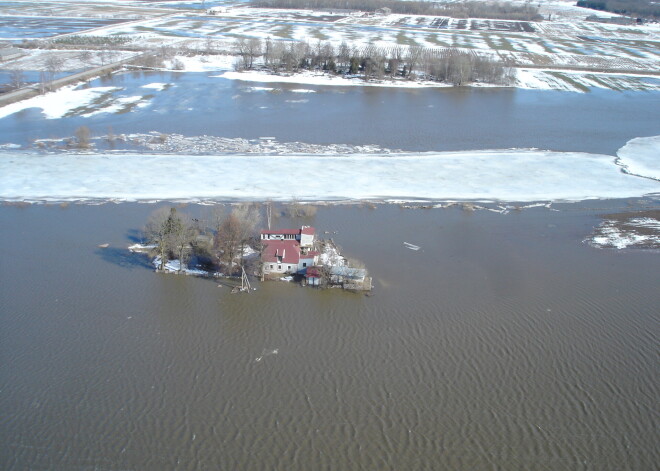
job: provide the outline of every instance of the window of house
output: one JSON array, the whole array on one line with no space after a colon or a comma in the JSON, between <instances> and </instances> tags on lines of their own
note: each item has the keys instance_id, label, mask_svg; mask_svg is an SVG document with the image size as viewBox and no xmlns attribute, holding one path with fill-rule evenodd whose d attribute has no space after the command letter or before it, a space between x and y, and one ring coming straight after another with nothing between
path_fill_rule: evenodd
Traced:
<instances>
[{"instance_id":1,"label":"window of house","mask_svg":"<svg viewBox=\"0 0 660 471\"><path fill-rule=\"evenodd\" d=\"M270 269L273 269L274 267L274 265L272 264L270 264Z\"/></svg>"},{"instance_id":2,"label":"window of house","mask_svg":"<svg viewBox=\"0 0 660 471\"><path fill-rule=\"evenodd\" d=\"M281 270L282 268L282 266L280 265L278 265L278 270Z\"/></svg>"},{"instance_id":3,"label":"window of house","mask_svg":"<svg viewBox=\"0 0 660 471\"><path fill-rule=\"evenodd\" d=\"M288 270L291 270L291 265L288 265Z\"/></svg>"},{"instance_id":4,"label":"window of house","mask_svg":"<svg viewBox=\"0 0 660 471\"><path fill-rule=\"evenodd\" d=\"M303 267L307 267L307 263L305 262L303 262Z\"/></svg>"}]
</instances>

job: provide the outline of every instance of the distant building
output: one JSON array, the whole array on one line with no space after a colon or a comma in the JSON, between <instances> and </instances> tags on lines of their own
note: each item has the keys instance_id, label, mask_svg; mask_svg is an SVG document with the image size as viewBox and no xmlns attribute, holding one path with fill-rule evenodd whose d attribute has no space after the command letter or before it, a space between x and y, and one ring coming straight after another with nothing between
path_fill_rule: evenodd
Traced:
<instances>
[{"instance_id":1,"label":"distant building","mask_svg":"<svg viewBox=\"0 0 660 471\"><path fill-rule=\"evenodd\" d=\"M261 231L260 238L263 248L261 257L264 275L297 274L304 274L307 268L317 264L319 253L313 250L315 238L315 228L304 225L301 229L286 229Z\"/></svg>"},{"instance_id":2,"label":"distant building","mask_svg":"<svg viewBox=\"0 0 660 471\"><path fill-rule=\"evenodd\" d=\"M375 10L375 14L381 16L386 16L391 14L392 12L391 8L387 7L383 7Z\"/></svg>"}]
</instances>

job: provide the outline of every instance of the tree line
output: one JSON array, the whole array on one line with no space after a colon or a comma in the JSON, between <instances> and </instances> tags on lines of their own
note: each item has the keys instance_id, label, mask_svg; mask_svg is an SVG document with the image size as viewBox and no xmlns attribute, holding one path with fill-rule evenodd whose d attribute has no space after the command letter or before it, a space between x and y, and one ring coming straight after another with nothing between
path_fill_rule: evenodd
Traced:
<instances>
[{"instance_id":1,"label":"tree line","mask_svg":"<svg viewBox=\"0 0 660 471\"><path fill-rule=\"evenodd\" d=\"M660 18L660 3L647 0L579 0L576 6L597 10L610 12L634 17L651 18L657 19Z\"/></svg>"},{"instance_id":2,"label":"tree line","mask_svg":"<svg viewBox=\"0 0 660 471\"><path fill-rule=\"evenodd\" d=\"M251 0L251 4L256 7L266 8L326 10L355 10L373 12L382 8L389 8L393 13L404 14L443 16L449 16L457 18L478 18L503 19L529 21L537 21L542 19L537 7L530 4L515 4L508 2L488 2L474 1L443 3L425 1L375 0Z\"/></svg>"},{"instance_id":3,"label":"tree line","mask_svg":"<svg viewBox=\"0 0 660 471\"><path fill-rule=\"evenodd\" d=\"M144 228L143 233L145 241L154 246L154 253L158 261L157 270L163 271L168 261L179 260L179 271L184 270L191 258L209 268L220 269L226 274L238 273L244 264L244 256L247 246L259 246L258 231L261 219L260 208L255 204L242 204L236 206L227 215L216 209L208 219L192 218L173 207L162 207L151 214Z\"/></svg>"},{"instance_id":4,"label":"tree line","mask_svg":"<svg viewBox=\"0 0 660 471\"><path fill-rule=\"evenodd\" d=\"M269 39L262 41L256 38L247 39L241 38L235 41L235 51L238 56L235 66L236 70L254 69L257 57L262 57L264 66L268 69L277 72L293 73L303 70L322 70L331 74L361 76L366 79L405 78L420 78L459 86L474 82L480 82L503 85L511 84L515 76L512 68L501 60L469 51L460 50L455 48L435 49L424 48L419 46L382 48L370 45L364 47L350 46L344 42L337 48L329 42L318 42L314 45L302 41L276 42Z\"/></svg>"}]
</instances>

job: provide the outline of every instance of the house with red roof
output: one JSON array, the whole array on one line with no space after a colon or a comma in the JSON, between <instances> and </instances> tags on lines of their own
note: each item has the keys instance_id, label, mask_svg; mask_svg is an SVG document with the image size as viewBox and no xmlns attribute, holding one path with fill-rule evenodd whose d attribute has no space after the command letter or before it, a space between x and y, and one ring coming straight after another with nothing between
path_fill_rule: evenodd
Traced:
<instances>
[{"instance_id":1,"label":"house with red roof","mask_svg":"<svg viewBox=\"0 0 660 471\"><path fill-rule=\"evenodd\" d=\"M263 248L261 257L264 275L297 274L303 274L307 268L315 265L318 261L318 252L314 251L315 229L309 226L304 226L299 229L282 229L261 231L260 238Z\"/></svg>"}]
</instances>

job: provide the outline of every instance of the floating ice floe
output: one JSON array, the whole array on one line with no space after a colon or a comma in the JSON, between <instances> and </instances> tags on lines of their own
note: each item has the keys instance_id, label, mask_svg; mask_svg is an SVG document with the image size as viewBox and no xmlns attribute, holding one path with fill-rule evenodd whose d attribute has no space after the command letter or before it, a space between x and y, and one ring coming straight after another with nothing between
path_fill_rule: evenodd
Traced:
<instances>
[{"instance_id":1,"label":"floating ice floe","mask_svg":"<svg viewBox=\"0 0 660 471\"><path fill-rule=\"evenodd\" d=\"M652 137L637 138L631 140L617 152L618 158L618 163L628 172L635 175L639 175L660 180L660 136L654 136Z\"/></svg>"},{"instance_id":2,"label":"floating ice floe","mask_svg":"<svg viewBox=\"0 0 660 471\"><path fill-rule=\"evenodd\" d=\"M596 230L595 234L588 242L592 245L599 248L613 248L617 249L634 248L660 248L660 221L652 218L637 218L623 223L616 221L608 220L603 222ZM651 234L643 228L652 229Z\"/></svg>"}]
</instances>

